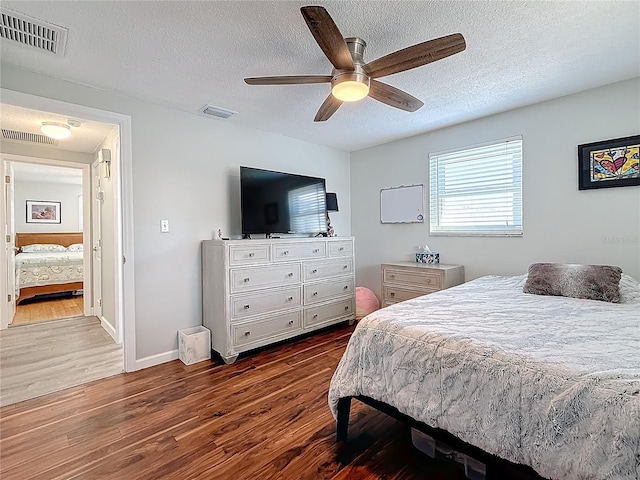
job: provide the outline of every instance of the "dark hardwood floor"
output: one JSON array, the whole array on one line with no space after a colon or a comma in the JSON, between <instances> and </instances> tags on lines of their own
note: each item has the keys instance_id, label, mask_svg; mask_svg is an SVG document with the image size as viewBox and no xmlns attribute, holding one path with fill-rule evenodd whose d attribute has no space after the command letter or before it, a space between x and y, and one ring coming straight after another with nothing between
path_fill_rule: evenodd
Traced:
<instances>
[{"instance_id":1,"label":"dark hardwood floor","mask_svg":"<svg viewBox=\"0 0 640 480\"><path fill-rule=\"evenodd\" d=\"M207 361L188 366L176 361L132 373L120 375L4 407L0 411L0 476L3 480L20 479L249 479L350 479L465 479L464 474L454 465L430 458L413 448L408 427L358 402L353 402L348 442L336 444L335 423L327 405L327 392L331 376L344 350L353 327L342 326L322 333L251 354L231 365Z\"/></svg>"}]
</instances>

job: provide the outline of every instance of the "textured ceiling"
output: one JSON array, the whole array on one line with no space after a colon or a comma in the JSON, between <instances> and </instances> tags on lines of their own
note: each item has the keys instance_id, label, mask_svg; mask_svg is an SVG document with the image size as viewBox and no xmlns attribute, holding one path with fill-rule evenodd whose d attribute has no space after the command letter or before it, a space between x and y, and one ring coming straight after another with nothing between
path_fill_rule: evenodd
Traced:
<instances>
[{"instance_id":1,"label":"textured ceiling","mask_svg":"<svg viewBox=\"0 0 640 480\"><path fill-rule=\"evenodd\" d=\"M120 1L28 2L3 0L2 7L69 28L66 55L60 58L1 41L1 62L197 114L202 105L213 104L239 113L225 121L351 151L622 80L640 75L640 2L636 1L440 1L359 1L317 2L326 7L344 36L359 36L367 42L366 62L416 43L457 32L464 34L467 44L466 51L440 61L382 79L422 100L426 106L414 113L403 112L368 98L355 104L344 104L328 122L314 123L313 116L329 92L329 85L247 86L243 77L271 75L330 74L332 68L308 30L298 9L308 2L289 1L221 2L150 2Z\"/></svg>"},{"instance_id":2,"label":"textured ceiling","mask_svg":"<svg viewBox=\"0 0 640 480\"><path fill-rule=\"evenodd\" d=\"M41 135L40 127L44 121L64 123L71 121L79 122L79 126L71 128L71 136L66 139L57 140L57 146L41 145L47 147L76 152L95 153L110 132L117 127L112 125L74 118L73 119L54 113L38 111L12 105L3 104L0 113L0 128L31 134Z\"/></svg>"}]
</instances>

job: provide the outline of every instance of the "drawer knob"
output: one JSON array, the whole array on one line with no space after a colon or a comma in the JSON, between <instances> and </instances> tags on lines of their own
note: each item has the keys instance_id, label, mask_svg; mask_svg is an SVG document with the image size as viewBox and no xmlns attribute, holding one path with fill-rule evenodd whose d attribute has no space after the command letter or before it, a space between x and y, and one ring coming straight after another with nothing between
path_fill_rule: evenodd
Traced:
<instances>
[{"instance_id":1,"label":"drawer knob","mask_svg":"<svg viewBox=\"0 0 640 480\"><path fill-rule=\"evenodd\" d=\"M395 278L395 275L394 274L390 274L390 278Z\"/></svg>"},{"instance_id":2,"label":"drawer knob","mask_svg":"<svg viewBox=\"0 0 640 480\"><path fill-rule=\"evenodd\" d=\"M315 319L319 318L318 317L318 314L314 314L313 317Z\"/></svg>"},{"instance_id":3,"label":"drawer knob","mask_svg":"<svg viewBox=\"0 0 640 480\"><path fill-rule=\"evenodd\" d=\"M349 290L347 289L349 288L348 285L346 285L342 288L345 290Z\"/></svg>"},{"instance_id":4,"label":"drawer knob","mask_svg":"<svg viewBox=\"0 0 640 480\"><path fill-rule=\"evenodd\" d=\"M313 296L317 296L318 294L318 292L313 292Z\"/></svg>"},{"instance_id":5,"label":"drawer knob","mask_svg":"<svg viewBox=\"0 0 640 480\"><path fill-rule=\"evenodd\" d=\"M288 277L292 277L295 275L291 272L287 274Z\"/></svg>"},{"instance_id":6,"label":"drawer knob","mask_svg":"<svg viewBox=\"0 0 640 480\"><path fill-rule=\"evenodd\" d=\"M252 252L247 255L250 257L254 257L255 254Z\"/></svg>"},{"instance_id":7,"label":"drawer knob","mask_svg":"<svg viewBox=\"0 0 640 480\"><path fill-rule=\"evenodd\" d=\"M394 297L395 296L395 292L390 292L390 297Z\"/></svg>"},{"instance_id":8,"label":"drawer knob","mask_svg":"<svg viewBox=\"0 0 640 480\"><path fill-rule=\"evenodd\" d=\"M289 320L288 324L291 325L295 324L294 323L294 321L293 320Z\"/></svg>"},{"instance_id":9,"label":"drawer knob","mask_svg":"<svg viewBox=\"0 0 640 480\"><path fill-rule=\"evenodd\" d=\"M248 276L246 279L245 277L243 281L246 283L248 283L250 280Z\"/></svg>"},{"instance_id":10,"label":"drawer knob","mask_svg":"<svg viewBox=\"0 0 640 480\"><path fill-rule=\"evenodd\" d=\"M313 253L318 253L320 250L316 248L316 249L313 250Z\"/></svg>"},{"instance_id":11,"label":"drawer knob","mask_svg":"<svg viewBox=\"0 0 640 480\"><path fill-rule=\"evenodd\" d=\"M282 254L284 255L288 255L289 253L290 252L285 250Z\"/></svg>"},{"instance_id":12,"label":"drawer knob","mask_svg":"<svg viewBox=\"0 0 640 480\"><path fill-rule=\"evenodd\" d=\"M317 273L317 269L314 269L310 272L313 274Z\"/></svg>"},{"instance_id":13,"label":"drawer knob","mask_svg":"<svg viewBox=\"0 0 640 480\"><path fill-rule=\"evenodd\" d=\"M246 336L250 336L250 331L245 331L244 334Z\"/></svg>"},{"instance_id":14,"label":"drawer knob","mask_svg":"<svg viewBox=\"0 0 640 480\"><path fill-rule=\"evenodd\" d=\"M431 283L431 279L427 279L427 282L425 283L430 284Z\"/></svg>"},{"instance_id":15,"label":"drawer knob","mask_svg":"<svg viewBox=\"0 0 640 480\"><path fill-rule=\"evenodd\" d=\"M342 251L344 250L344 247L341 247L337 250Z\"/></svg>"},{"instance_id":16,"label":"drawer knob","mask_svg":"<svg viewBox=\"0 0 640 480\"><path fill-rule=\"evenodd\" d=\"M344 308L345 312L347 310L349 310L349 306L345 306Z\"/></svg>"},{"instance_id":17,"label":"drawer knob","mask_svg":"<svg viewBox=\"0 0 640 480\"><path fill-rule=\"evenodd\" d=\"M344 265L343 268L344 269L348 269L348 265Z\"/></svg>"},{"instance_id":18,"label":"drawer knob","mask_svg":"<svg viewBox=\"0 0 640 480\"><path fill-rule=\"evenodd\" d=\"M293 297L291 296L289 296L288 299L288 301L293 301Z\"/></svg>"},{"instance_id":19,"label":"drawer knob","mask_svg":"<svg viewBox=\"0 0 640 480\"><path fill-rule=\"evenodd\" d=\"M249 306L251 305L247 304L245 306L244 304L244 309L247 310L251 307Z\"/></svg>"}]
</instances>

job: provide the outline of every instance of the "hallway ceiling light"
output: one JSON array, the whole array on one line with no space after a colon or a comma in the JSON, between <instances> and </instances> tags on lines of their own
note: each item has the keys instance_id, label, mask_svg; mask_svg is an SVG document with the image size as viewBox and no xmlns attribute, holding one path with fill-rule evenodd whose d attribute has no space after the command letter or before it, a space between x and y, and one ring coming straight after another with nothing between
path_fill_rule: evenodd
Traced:
<instances>
[{"instance_id":1,"label":"hallway ceiling light","mask_svg":"<svg viewBox=\"0 0 640 480\"><path fill-rule=\"evenodd\" d=\"M41 131L44 135L54 139L63 139L68 138L71 134L71 129L69 125L63 123L55 122L42 122Z\"/></svg>"}]
</instances>

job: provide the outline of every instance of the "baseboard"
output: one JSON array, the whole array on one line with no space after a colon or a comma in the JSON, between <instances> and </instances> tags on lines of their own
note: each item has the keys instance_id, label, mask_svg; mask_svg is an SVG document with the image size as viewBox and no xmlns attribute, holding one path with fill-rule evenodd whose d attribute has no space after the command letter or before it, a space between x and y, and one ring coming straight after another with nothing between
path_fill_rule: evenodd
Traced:
<instances>
[{"instance_id":1,"label":"baseboard","mask_svg":"<svg viewBox=\"0 0 640 480\"><path fill-rule=\"evenodd\" d=\"M117 334L114 327L107 321L102 317L100 317L101 325L104 330L111 336L114 341L114 342L118 343Z\"/></svg>"},{"instance_id":2,"label":"baseboard","mask_svg":"<svg viewBox=\"0 0 640 480\"><path fill-rule=\"evenodd\" d=\"M146 357L136 360L135 369L138 370L150 367L171 361L175 360L179 358L179 350L174 350Z\"/></svg>"}]
</instances>

